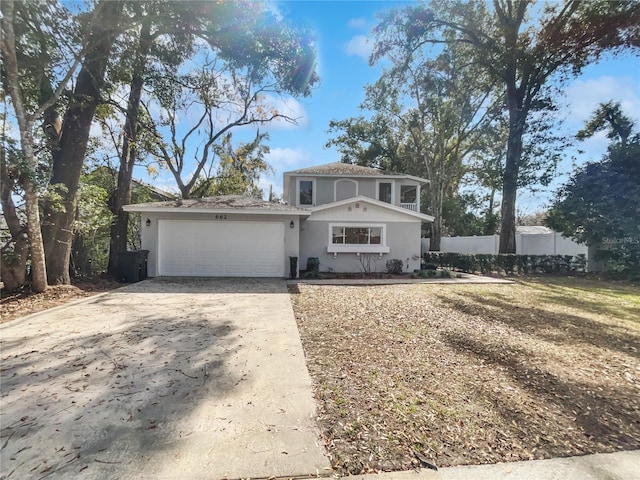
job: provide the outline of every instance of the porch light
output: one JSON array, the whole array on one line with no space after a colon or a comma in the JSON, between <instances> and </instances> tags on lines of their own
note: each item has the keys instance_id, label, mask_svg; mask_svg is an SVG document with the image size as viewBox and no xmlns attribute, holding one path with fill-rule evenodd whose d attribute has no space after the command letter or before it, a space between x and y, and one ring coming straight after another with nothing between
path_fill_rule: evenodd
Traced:
<instances>
[{"instance_id":1,"label":"porch light","mask_svg":"<svg viewBox=\"0 0 640 480\"><path fill-rule=\"evenodd\" d=\"M295 225L293 220L291 220L289 225L291 229L293 229Z\"/></svg>"},{"instance_id":2,"label":"porch light","mask_svg":"<svg viewBox=\"0 0 640 480\"><path fill-rule=\"evenodd\" d=\"M148 218L147 218L145 223L147 227L150 227L151 224L151 220Z\"/></svg>"}]
</instances>

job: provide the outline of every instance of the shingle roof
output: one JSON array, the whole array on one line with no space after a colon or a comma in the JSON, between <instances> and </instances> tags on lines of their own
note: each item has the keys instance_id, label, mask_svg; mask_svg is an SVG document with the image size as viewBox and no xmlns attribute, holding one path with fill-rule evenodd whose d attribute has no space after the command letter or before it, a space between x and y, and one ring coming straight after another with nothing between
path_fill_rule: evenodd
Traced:
<instances>
[{"instance_id":1,"label":"shingle roof","mask_svg":"<svg viewBox=\"0 0 640 480\"><path fill-rule=\"evenodd\" d=\"M403 176L403 174L399 174L378 169L338 162L304 168L285 173L292 174L335 175L373 175L378 176L399 175Z\"/></svg>"},{"instance_id":2,"label":"shingle roof","mask_svg":"<svg viewBox=\"0 0 640 480\"><path fill-rule=\"evenodd\" d=\"M253 211L257 210L270 211L306 211L303 209L284 204L269 202L261 199L238 195L222 195L224 196L207 197L192 199L180 199L173 201L143 203L131 205L128 208L154 208L169 209L173 208L190 209L212 209L249 210Z\"/></svg>"}]
</instances>

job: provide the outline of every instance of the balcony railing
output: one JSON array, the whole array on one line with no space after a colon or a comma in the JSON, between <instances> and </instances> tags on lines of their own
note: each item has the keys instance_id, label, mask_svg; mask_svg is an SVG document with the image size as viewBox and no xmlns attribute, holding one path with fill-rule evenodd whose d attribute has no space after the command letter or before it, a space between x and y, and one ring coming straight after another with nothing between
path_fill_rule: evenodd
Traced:
<instances>
[{"instance_id":1,"label":"balcony railing","mask_svg":"<svg viewBox=\"0 0 640 480\"><path fill-rule=\"evenodd\" d=\"M416 212L418 211L417 203L400 203L400 206L403 208Z\"/></svg>"}]
</instances>

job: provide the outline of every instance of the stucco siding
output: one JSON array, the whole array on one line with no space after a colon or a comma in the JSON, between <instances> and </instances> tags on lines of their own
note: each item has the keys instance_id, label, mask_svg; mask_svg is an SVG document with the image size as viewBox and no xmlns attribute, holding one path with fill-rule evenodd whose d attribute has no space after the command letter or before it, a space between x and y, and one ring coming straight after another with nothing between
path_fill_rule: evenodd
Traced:
<instances>
[{"instance_id":1,"label":"stucco siding","mask_svg":"<svg viewBox=\"0 0 640 480\"><path fill-rule=\"evenodd\" d=\"M285 199L290 205L299 206L298 191L298 183L300 179L314 181L314 190L315 206L324 205L336 201L336 181L341 180L350 180L357 183L357 195L368 197L374 199L378 199L378 183L383 182L392 183L392 204L396 205L400 205L401 195L401 186L406 185L418 186L421 184L413 179L399 178L373 178L352 176L336 177L316 177L312 175L307 175L303 176L289 176L288 191Z\"/></svg>"},{"instance_id":2,"label":"stucco siding","mask_svg":"<svg viewBox=\"0 0 640 480\"><path fill-rule=\"evenodd\" d=\"M320 262L320 270L324 272L328 271L339 272L359 272L363 270L355 253L328 253L329 233L330 224L336 221L330 221L306 220L302 222L300 234L300 255L299 264L301 269L305 270L308 257L318 257ZM420 221L402 222L385 222L386 243L390 248L389 253L377 254L370 254L372 268L371 271L386 272L386 262L390 259L399 259L403 261L403 270L409 272L420 268L420 235L421 225Z\"/></svg>"},{"instance_id":3,"label":"stucco siding","mask_svg":"<svg viewBox=\"0 0 640 480\"><path fill-rule=\"evenodd\" d=\"M315 204L316 206L325 204L333 202L334 194L334 187L332 178L316 178L315 182L316 194L316 200Z\"/></svg>"}]
</instances>

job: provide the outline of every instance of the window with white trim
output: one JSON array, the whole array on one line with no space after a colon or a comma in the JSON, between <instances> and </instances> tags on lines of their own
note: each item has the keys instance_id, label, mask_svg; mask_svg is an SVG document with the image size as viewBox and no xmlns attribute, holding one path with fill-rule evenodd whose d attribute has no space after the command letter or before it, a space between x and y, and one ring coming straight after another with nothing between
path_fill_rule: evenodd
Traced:
<instances>
[{"instance_id":1,"label":"window with white trim","mask_svg":"<svg viewBox=\"0 0 640 480\"><path fill-rule=\"evenodd\" d=\"M298 187L298 205L305 206L310 206L314 204L313 180L299 180Z\"/></svg>"},{"instance_id":2,"label":"window with white trim","mask_svg":"<svg viewBox=\"0 0 640 480\"><path fill-rule=\"evenodd\" d=\"M343 253L390 253L390 247L386 245L386 228L384 224L374 224L366 225L355 223L348 223L344 224L334 223L330 223L328 232L329 236L328 241L327 251L334 254Z\"/></svg>"},{"instance_id":3,"label":"window with white trim","mask_svg":"<svg viewBox=\"0 0 640 480\"><path fill-rule=\"evenodd\" d=\"M380 245L382 241L382 227L378 226L374 227L360 227L332 226L332 244L357 245Z\"/></svg>"},{"instance_id":4,"label":"window with white trim","mask_svg":"<svg viewBox=\"0 0 640 480\"><path fill-rule=\"evenodd\" d=\"M388 203L392 203L392 183L388 182L378 182L378 200Z\"/></svg>"}]
</instances>

